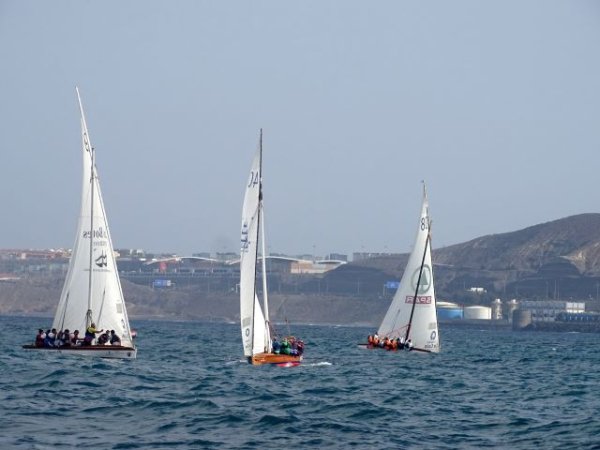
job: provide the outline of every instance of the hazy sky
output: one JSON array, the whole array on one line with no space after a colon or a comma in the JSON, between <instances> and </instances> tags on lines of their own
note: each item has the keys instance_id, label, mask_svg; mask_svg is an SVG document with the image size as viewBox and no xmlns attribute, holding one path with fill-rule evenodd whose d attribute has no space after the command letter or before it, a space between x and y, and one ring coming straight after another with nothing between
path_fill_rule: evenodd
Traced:
<instances>
[{"instance_id":1,"label":"hazy sky","mask_svg":"<svg viewBox=\"0 0 600 450\"><path fill-rule=\"evenodd\" d=\"M486 234L505 232L579 213L600 212L600 3L596 1L361 1L45 1L0 0L0 131L2 210L0 247L69 248L74 242L81 182L80 129L75 87L80 86L115 247L186 253L202 251L238 251L243 192L261 126L264 130L264 181L268 246L272 252L298 252L408 251L416 232L423 178L428 182L435 248L461 242Z\"/></svg>"}]
</instances>

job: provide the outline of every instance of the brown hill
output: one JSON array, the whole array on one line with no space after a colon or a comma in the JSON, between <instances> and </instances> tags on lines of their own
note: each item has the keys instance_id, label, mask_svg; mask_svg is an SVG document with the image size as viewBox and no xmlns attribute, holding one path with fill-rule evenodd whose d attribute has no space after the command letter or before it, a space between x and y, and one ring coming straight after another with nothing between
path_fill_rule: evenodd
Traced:
<instances>
[{"instance_id":1,"label":"brown hill","mask_svg":"<svg viewBox=\"0 0 600 450\"><path fill-rule=\"evenodd\" d=\"M471 241L435 250L435 263L459 268L472 269L536 271L547 264L554 264L558 259L572 264L581 275L600 276L600 214L591 213L573 216L533 226L517 231L480 237Z\"/></svg>"},{"instance_id":2,"label":"brown hill","mask_svg":"<svg viewBox=\"0 0 600 450\"><path fill-rule=\"evenodd\" d=\"M462 303L486 303L497 297L504 298L534 299L553 298L587 300L600 298L600 214L583 214L529 227L515 232L484 236L464 243L433 250L437 297ZM293 285L293 291L289 292L284 289L270 294L273 321L283 321L288 317L295 322L334 323L378 323L385 311L394 292L385 288L387 281L399 280L407 260L407 254L380 256L343 265L323 276L303 274ZM237 321L239 317L239 297L233 292L209 293L198 286L178 286L172 289L155 289L121 280L130 316ZM0 314L31 314L53 316L64 279L52 275L24 274L20 280L0 283ZM483 287L486 293L469 292L469 287Z\"/></svg>"},{"instance_id":3,"label":"brown hill","mask_svg":"<svg viewBox=\"0 0 600 450\"><path fill-rule=\"evenodd\" d=\"M534 298L574 298L585 299L598 297L600 282L600 214L591 213L573 216L533 226L517 231L480 237L467 242L433 250L433 255L436 279L436 287L441 296L466 303L482 301L481 295L467 293L470 287L482 287L487 291L485 301L497 296L504 297L512 296ZM381 256L351 263L328 274L329 284L334 290L337 282L349 285L355 277L365 278L364 285L369 285L369 280L400 279L406 263L408 254Z\"/></svg>"},{"instance_id":4,"label":"brown hill","mask_svg":"<svg viewBox=\"0 0 600 450\"><path fill-rule=\"evenodd\" d=\"M209 294L195 286L188 286L171 289L154 289L122 280L123 291L127 304L128 314L132 319L147 318L185 320L229 321L239 322L239 295L233 292L228 294L218 293ZM389 305L388 299L368 299L336 295L277 294L273 293L269 297L271 308L271 319L276 323L283 323L289 320L292 323L344 324L376 325ZM30 274L18 280L0 283L0 315L30 315L44 317L44 322L49 326L57 305L64 279L57 277L52 277Z\"/></svg>"}]
</instances>

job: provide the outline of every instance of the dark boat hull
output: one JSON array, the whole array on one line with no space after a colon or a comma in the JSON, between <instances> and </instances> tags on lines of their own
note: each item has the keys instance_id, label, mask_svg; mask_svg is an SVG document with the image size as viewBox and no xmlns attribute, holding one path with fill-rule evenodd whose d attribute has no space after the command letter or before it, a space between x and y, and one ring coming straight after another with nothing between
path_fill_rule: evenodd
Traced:
<instances>
[{"instance_id":1,"label":"dark boat hull","mask_svg":"<svg viewBox=\"0 0 600 450\"><path fill-rule=\"evenodd\" d=\"M45 352L52 352L60 354L98 357L103 358L128 359L135 359L137 355L137 349L131 347L100 345L84 346L62 347L37 347L31 344L22 346L24 349Z\"/></svg>"}]
</instances>

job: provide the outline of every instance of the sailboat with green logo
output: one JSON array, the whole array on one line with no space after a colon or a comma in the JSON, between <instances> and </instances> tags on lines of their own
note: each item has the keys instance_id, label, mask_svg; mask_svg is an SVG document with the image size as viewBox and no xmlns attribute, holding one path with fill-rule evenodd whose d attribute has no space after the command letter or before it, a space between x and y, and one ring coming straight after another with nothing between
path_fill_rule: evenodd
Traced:
<instances>
[{"instance_id":1,"label":"sailboat with green logo","mask_svg":"<svg viewBox=\"0 0 600 450\"><path fill-rule=\"evenodd\" d=\"M437 353L440 351L440 347L431 251L431 221L429 215L429 208L427 192L423 184L423 199L415 243L399 285L391 304L378 330L379 339L387 338L394 340L399 338L404 342L411 342L412 350Z\"/></svg>"}]
</instances>

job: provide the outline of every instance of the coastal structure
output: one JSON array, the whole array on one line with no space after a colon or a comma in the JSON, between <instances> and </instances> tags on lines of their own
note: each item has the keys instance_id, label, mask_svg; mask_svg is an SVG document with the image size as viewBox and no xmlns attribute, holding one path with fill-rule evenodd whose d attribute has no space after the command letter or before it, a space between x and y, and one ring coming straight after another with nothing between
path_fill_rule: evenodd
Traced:
<instances>
[{"instance_id":1,"label":"coastal structure","mask_svg":"<svg viewBox=\"0 0 600 450\"><path fill-rule=\"evenodd\" d=\"M585 302L578 302L554 300L533 301L527 300L521 301L520 309L531 311L531 318L532 322L554 322L561 313L580 314L585 312Z\"/></svg>"},{"instance_id":2,"label":"coastal structure","mask_svg":"<svg viewBox=\"0 0 600 450\"><path fill-rule=\"evenodd\" d=\"M502 305L502 301L499 297L492 302L492 320L502 320L503 318Z\"/></svg>"}]
</instances>

